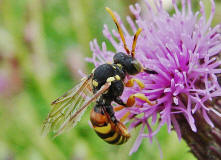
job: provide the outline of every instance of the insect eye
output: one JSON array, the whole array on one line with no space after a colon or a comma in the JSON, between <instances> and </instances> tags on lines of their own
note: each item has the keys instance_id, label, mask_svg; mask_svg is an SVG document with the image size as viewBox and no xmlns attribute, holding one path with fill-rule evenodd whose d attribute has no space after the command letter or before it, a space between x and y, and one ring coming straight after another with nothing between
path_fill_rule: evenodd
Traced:
<instances>
[{"instance_id":1,"label":"insect eye","mask_svg":"<svg viewBox=\"0 0 221 160\"><path fill-rule=\"evenodd\" d=\"M132 64L135 68L138 73L141 72L142 68L141 64L136 60L134 60L131 62Z\"/></svg>"}]
</instances>

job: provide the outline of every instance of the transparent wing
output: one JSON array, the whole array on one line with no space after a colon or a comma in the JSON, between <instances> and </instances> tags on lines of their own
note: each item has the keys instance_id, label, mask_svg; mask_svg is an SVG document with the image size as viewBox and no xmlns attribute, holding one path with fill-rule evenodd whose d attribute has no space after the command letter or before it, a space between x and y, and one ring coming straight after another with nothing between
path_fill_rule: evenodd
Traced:
<instances>
[{"instance_id":1,"label":"transparent wing","mask_svg":"<svg viewBox=\"0 0 221 160\"><path fill-rule=\"evenodd\" d=\"M49 113L45 121L44 122L42 131L43 135L46 135L51 130L56 133L60 130L61 126L62 126L69 121L72 115L79 111L79 110L85 103L85 102L93 96L92 91L91 81L93 75L91 74L90 76L83 78L83 80L77 85L72 89L67 92L62 96L52 102L52 109ZM81 111L78 115L76 120L74 121L70 127L74 127L76 124L80 119L86 109L86 106L85 109Z\"/></svg>"},{"instance_id":2,"label":"transparent wing","mask_svg":"<svg viewBox=\"0 0 221 160\"><path fill-rule=\"evenodd\" d=\"M103 85L99 91L90 98L92 99L87 100L79 109L74 112L73 113L70 118L66 119L66 120L60 127L56 133L55 136L58 136L60 134L66 129L72 128L80 119L86 109L89 104L95 100L109 88L111 84L112 83L108 82L107 83Z\"/></svg>"}]
</instances>

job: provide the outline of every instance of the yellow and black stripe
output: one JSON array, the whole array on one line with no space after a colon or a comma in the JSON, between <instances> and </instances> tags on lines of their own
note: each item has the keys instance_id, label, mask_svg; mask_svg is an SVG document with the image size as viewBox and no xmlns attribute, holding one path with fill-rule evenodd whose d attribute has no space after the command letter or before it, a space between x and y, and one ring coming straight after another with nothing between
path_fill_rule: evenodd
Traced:
<instances>
[{"instance_id":1,"label":"yellow and black stripe","mask_svg":"<svg viewBox=\"0 0 221 160\"><path fill-rule=\"evenodd\" d=\"M122 123L118 122L120 123L116 124L112 122L110 122L106 114L98 113L100 111L96 111L92 110L91 112L91 116L90 118L94 129L98 136L105 141L110 144L114 144L118 145L123 144L128 140L130 136L128 132L127 134L127 130L126 127L124 127Z\"/></svg>"},{"instance_id":2,"label":"yellow and black stripe","mask_svg":"<svg viewBox=\"0 0 221 160\"><path fill-rule=\"evenodd\" d=\"M120 130L116 128L118 127L117 126L116 124L113 128L111 124L112 123L108 123L108 124L101 126L94 126L94 129L98 136L108 143L110 144L114 144L119 145L124 143L127 142L127 141L129 137L127 137L121 134Z\"/></svg>"}]
</instances>

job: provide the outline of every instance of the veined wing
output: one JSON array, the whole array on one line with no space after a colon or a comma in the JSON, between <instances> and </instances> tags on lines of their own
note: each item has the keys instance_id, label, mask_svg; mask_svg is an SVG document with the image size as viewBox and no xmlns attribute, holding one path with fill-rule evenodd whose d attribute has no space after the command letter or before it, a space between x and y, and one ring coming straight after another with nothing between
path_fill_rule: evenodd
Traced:
<instances>
[{"instance_id":1,"label":"veined wing","mask_svg":"<svg viewBox=\"0 0 221 160\"><path fill-rule=\"evenodd\" d=\"M86 109L89 104L95 100L102 94L106 91L107 91L110 86L111 86L111 82L108 82L104 84L97 93L92 96L91 99L90 99L83 104L84 105L79 108L79 109L74 112L73 113L69 119L66 119L66 120L60 127L56 133L55 136L58 136L60 134L66 129L73 127L76 123L77 122L78 122Z\"/></svg>"},{"instance_id":2,"label":"veined wing","mask_svg":"<svg viewBox=\"0 0 221 160\"><path fill-rule=\"evenodd\" d=\"M56 133L64 124L65 123L70 120L71 116L77 112L84 104L85 102L93 96L91 83L93 75L94 74L92 74L87 77L83 78L83 80L77 85L72 89L67 92L62 96L57 99L51 103L52 107L53 107L49 113L45 121L44 121L42 133L45 135L51 130L55 132ZM81 117L86 109L86 106L85 108L78 116L78 120L75 121L72 125L73 128L74 126Z\"/></svg>"}]
</instances>

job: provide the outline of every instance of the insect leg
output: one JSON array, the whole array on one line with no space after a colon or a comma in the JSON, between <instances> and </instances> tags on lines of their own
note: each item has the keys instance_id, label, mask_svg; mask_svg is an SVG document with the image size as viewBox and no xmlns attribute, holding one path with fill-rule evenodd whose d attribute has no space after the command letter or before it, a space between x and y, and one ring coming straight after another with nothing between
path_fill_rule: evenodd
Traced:
<instances>
[{"instance_id":1,"label":"insect leg","mask_svg":"<svg viewBox=\"0 0 221 160\"><path fill-rule=\"evenodd\" d=\"M127 87L133 87L134 85L134 83L135 81L142 90L145 86L143 83L143 81L142 83L139 79L133 78L129 80L128 80L125 85Z\"/></svg>"},{"instance_id":2,"label":"insect leg","mask_svg":"<svg viewBox=\"0 0 221 160\"><path fill-rule=\"evenodd\" d=\"M110 105L104 106L104 111L107 116L109 120L109 124L111 124L112 129L109 133L105 135L105 138L102 137L107 143L119 145L128 142L126 141L130 138L130 134L127 129L127 128L122 122L118 121L114 115L113 107Z\"/></svg>"},{"instance_id":3,"label":"insect leg","mask_svg":"<svg viewBox=\"0 0 221 160\"><path fill-rule=\"evenodd\" d=\"M129 80L128 80L126 84L125 85L126 87L130 87L134 86L134 82L136 82L142 90L144 88L144 84L138 79L133 78ZM120 105L116 107L113 109L116 111L122 110L124 107L129 107L133 105L131 105L129 106L122 101L123 100L119 98L121 97L117 97L114 101Z\"/></svg>"},{"instance_id":4,"label":"insect leg","mask_svg":"<svg viewBox=\"0 0 221 160\"><path fill-rule=\"evenodd\" d=\"M129 111L127 112L121 117L120 122L123 122L129 117L130 113Z\"/></svg>"},{"instance_id":5,"label":"insect leg","mask_svg":"<svg viewBox=\"0 0 221 160\"><path fill-rule=\"evenodd\" d=\"M128 139L130 136L130 135L127 129L122 122L126 120L126 119L130 114L130 112L127 112L120 120L120 121L117 120L114 114L114 111L112 105L107 105L109 106L105 106L105 110L107 114L108 113L109 116L111 121L115 123L115 124L120 130L123 135L124 136Z\"/></svg>"},{"instance_id":6,"label":"insect leg","mask_svg":"<svg viewBox=\"0 0 221 160\"><path fill-rule=\"evenodd\" d=\"M151 102L144 94L140 93L135 93L137 94L132 94L128 99L126 105L126 106L130 107L134 105L135 103L135 98L137 98L141 100L146 101L150 106L151 104L151 106L155 104ZM134 85L134 83L135 81L142 90L145 86L139 79L131 78L133 79L128 80L126 84L124 85L127 87L133 87Z\"/></svg>"},{"instance_id":7,"label":"insect leg","mask_svg":"<svg viewBox=\"0 0 221 160\"><path fill-rule=\"evenodd\" d=\"M108 114L110 118L110 120L116 124L117 122L118 124L118 121L114 114L115 113L113 109L112 105L107 105L106 107L105 105L105 110Z\"/></svg>"},{"instance_id":8,"label":"insect leg","mask_svg":"<svg viewBox=\"0 0 221 160\"><path fill-rule=\"evenodd\" d=\"M132 94L128 99L126 105L130 107L134 105L135 103L135 98L137 98L146 102L150 105L152 106L156 104L152 102L143 94L141 93L134 93L136 94Z\"/></svg>"},{"instance_id":9,"label":"insect leg","mask_svg":"<svg viewBox=\"0 0 221 160\"><path fill-rule=\"evenodd\" d=\"M113 111L119 111L126 107L130 107L126 105L120 97L117 97L115 100L116 103L121 104L113 109L115 110ZM128 117L130 114L129 110L128 112L127 112L121 117L120 122L124 122Z\"/></svg>"},{"instance_id":10,"label":"insect leg","mask_svg":"<svg viewBox=\"0 0 221 160\"><path fill-rule=\"evenodd\" d=\"M121 117L120 122L123 122L127 119L130 114L129 110L128 112L127 112ZM117 111L119 111L125 108L125 106L120 105L115 107L114 108L115 113Z\"/></svg>"},{"instance_id":11,"label":"insect leg","mask_svg":"<svg viewBox=\"0 0 221 160\"><path fill-rule=\"evenodd\" d=\"M119 111L123 109L124 108L126 107L124 106L121 105L114 107L114 111Z\"/></svg>"},{"instance_id":12,"label":"insect leg","mask_svg":"<svg viewBox=\"0 0 221 160\"><path fill-rule=\"evenodd\" d=\"M121 106L128 107L126 105L120 97L117 97L117 99L116 97L114 101Z\"/></svg>"}]
</instances>

